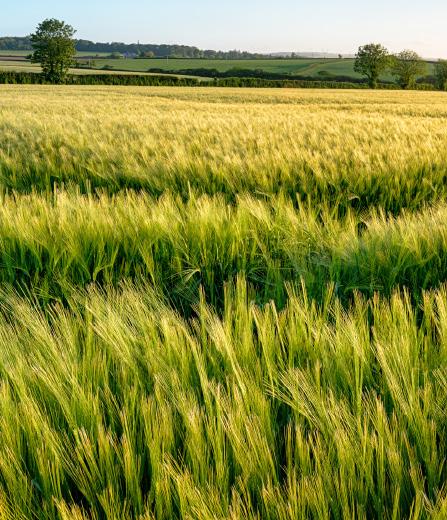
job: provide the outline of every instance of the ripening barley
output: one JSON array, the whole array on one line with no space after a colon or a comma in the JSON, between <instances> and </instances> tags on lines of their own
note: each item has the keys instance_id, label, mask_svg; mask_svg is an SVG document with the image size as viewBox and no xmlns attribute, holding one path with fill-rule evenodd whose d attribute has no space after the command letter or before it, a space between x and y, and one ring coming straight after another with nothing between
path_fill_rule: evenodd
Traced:
<instances>
[{"instance_id":1,"label":"ripening barley","mask_svg":"<svg viewBox=\"0 0 447 520\"><path fill-rule=\"evenodd\" d=\"M19 519L213 519L445 518L447 514L446 424L447 394L447 104L443 93L238 89L0 86L0 517Z\"/></svg>"}]
</instances>

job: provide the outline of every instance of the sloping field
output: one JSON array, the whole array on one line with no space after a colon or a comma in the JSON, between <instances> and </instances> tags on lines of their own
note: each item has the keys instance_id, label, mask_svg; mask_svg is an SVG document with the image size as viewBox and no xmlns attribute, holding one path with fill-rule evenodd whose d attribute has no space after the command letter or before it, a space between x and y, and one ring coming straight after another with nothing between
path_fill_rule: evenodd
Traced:
<instances>
[{"instance_id":1,"label":"sloping field","mask_svg":"<svg viewBox=\"0 0 447 520\"><path fill-rule=\"evenodd\" d=\"M362 77L354 71L354 59L294 59L240 60L217 60L195 59L170 59L118 59L113 60L103 59L96 60L96 65L100 67L107 66L122 70L146 71L154 68L158 69L174 71L196 69L215 69L222 73L232 69L261 70L265 72L306 76L318 77L323 73L336 76L347 76L355 78ZM382 79L392 80L392 76L387 72ZM433 65L428 63L427 74L432 71Z\"/></svg>"},{"instance_id":2,"label":"sloping field","mask_svg":"<svg viewBox=\"0 0 447 520\"><path fill-rule=\"evenodd\" d=\"M447 513L446 420L447 396L447 105L444 93L96 87L0 86L0 511L5 519L148 519L445 518Z\"/></svg>"},{"instance_id":3,"label":"sloping field","mask_svg":"<svg viewBox=\"0 0 447 520\"><path fill-rule=\"evenodd\" d=\"M339 60L331 59L327 60L317 59L285 60L221 60L175 59L108 59L101 57L93 59L97 70L102 70L106 67L116 71L131 72L146 72L151 69L159 69L167 71L173 71L203 68L204 69L214 69L223 72L236 68L251 70L261 70L268 72L318 76L319 72L324 71L336 75L344 75L354 77L361 77L353 71L353 60ZM17 53L13 55L5 52L2 59L0 51L0 70L8 70L29 71L31 67L37 67L28 61L24 61L23 55ZM17 56L16 62L13 57Z\"/></svg>"},{"instance_id":4,"label":"sloping field","mask_svg":"<svg viewBox=\"0 0 447 520\"><path fill-rule=\"evenodd\" d=\"M233 69L256 70L268 73L288 74L313 77L317 78L326 76L343 76L355 78L362 78L354 70L354 59L293 59L241 60L172 59L108 59L101 56L94 58L94 74L99 70L106 72L128 72L132 73L145 72L155 69L163 71L179 71L203 69L216 70L220 72L226 72ZM33 64L21 60L13 61L14 56L5 55L2 59L0 51L0 70L6 70L29 71ZM382 79L390 81L394 78L388 72L383 75ZM433 64L428 64L427 73L433 73Z\"/></svg>"},{"instance_id":5,"label":"sloping field","mask_svg":"<svg viewBox=\"0 0 447 520\"><path fill-rule=\"evenodd\" d=\"M233 68L256 69L261 69L267 72L306 74L308 69L315 67L320 70L329 70L335 74L353 74L353 59L313 59L309 58L301 59L275 59L241 60L191 59L178 59L174 58L162 59L131 59L127 58L121 59L107 59L107 53L77 52L77 57L94 57L100 66L106 65L133 71L146 71L150 68L160 68L166 70L175 70L201 68L217 69L222 72ZM33 51L0 51L0 58L13 58L24 59Z\"/></svg>"},{"instance_id":6,"label":"sloping field","mask_svg":"<svg viewBox=\"0 0 447 520\"><path fill-rule=\"evenodd\" d=\"M224 72L234 68L238 68L252 70L262 70L266 72L287 73L306 75L308 71L317 72L320 70L326 70L332 73L344 75L356 76L353 70L353 64L354 60L350 59L336 60L338 59L296 59L236 60L185 59L180 59L170 58L168 59L101 59L96 61L99 66L107 65L124 70L135 70L146 71L152 68L156 68L166 70L182 70L203 68L204 69L215 69L221 72Z\"/></svg>"}]
</instances>

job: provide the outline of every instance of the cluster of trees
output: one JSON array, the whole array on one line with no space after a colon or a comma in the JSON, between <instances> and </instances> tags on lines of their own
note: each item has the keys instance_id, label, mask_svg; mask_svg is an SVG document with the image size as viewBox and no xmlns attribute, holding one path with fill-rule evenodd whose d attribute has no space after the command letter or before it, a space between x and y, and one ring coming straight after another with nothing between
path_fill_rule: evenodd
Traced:
<instances>
[{"instance_id":1,"label":"cluster of trees","mask_svg":"<svg viewBox=\"0 0 447 520\"><path fill-rule=\"evenodd\" d=\"M372 43L359 47L356 57L354 68L355 72L362 74L366 77L371 88L376 88L378 84L379 78L385 72L390 71L395 78L398 85L402 88L406 89L415 87L417 79L427 73L427 63L415 52L411 50L405 50L393 55L389 53L387 49L380 44ZM447 90L447 60L439 60L435 65L434 75L437 88L441 90Z\"/></svg>"}]
</instances>

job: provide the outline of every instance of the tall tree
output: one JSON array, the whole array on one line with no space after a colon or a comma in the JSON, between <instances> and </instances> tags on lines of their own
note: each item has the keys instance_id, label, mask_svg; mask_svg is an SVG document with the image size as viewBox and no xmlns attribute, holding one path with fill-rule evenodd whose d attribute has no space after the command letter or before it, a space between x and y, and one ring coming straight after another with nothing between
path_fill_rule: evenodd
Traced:
<instances>
[{"instance_id":1,"label":"tall tree","mask_svg":"<svg viewBox=\"0 0 447 520\"><path fill-rule=\"evenodd\" d=\"M447 90L447 60L439 60L435 65L434 75L435 74L437 88L440 90Z\"/></svg>"},{"instance_id":2,"label":"tall tree","mask_svg":"<svg viewBox=\"0 0 447 520\"><path fill-rule=\"evenodd\" d=\"M405 50L392 57L392 61L391 72L396 78L398 84L404 89L413 87L415 85L417 77L423 75L427 69L427 65L425 61L423 61L417 53L411 50Z\"/></svg>"},{"instance_id":3,"label":"tall tree","mask_svg":"<svg viewBox=\"0 0 447 520\"><path fill-rule=\"evenodd\" d=\"M62 21L55 19L45 19L37 28L35 33L31 35L30 39L34 50L32 57L32 61L41 65L43 74L46 80L52 83L61 83L65 79L69 68L72 64L76 53L75 44L73 37L76 31L69 25Z\"/></svg>"},{"instance_id":4,"label":"tall tree","mask_svg":"<svg viewBox=\"0 0 447 520\"><path fill-rule=\"evenodd\" d=\"M390 57L387 49L380 44L371 43L364 46L359 47L356 57L354 68L355 72L359 73L367 77L369 86L376 89L378 80L381 74L387 70L390 64Z\"/></svg>"}]
</instances>

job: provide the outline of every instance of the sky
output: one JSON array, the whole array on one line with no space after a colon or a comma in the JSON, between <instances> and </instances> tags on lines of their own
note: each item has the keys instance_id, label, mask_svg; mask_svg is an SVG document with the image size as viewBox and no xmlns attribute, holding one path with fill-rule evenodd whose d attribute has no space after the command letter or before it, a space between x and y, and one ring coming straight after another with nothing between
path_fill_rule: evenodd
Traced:
<instances>
[{"instance_id":1,"label":"sky","mask_svg":"<svg viewBox=\"0 0 447 520\"><path fill-rule=\"evenodd\" d=\"M447 0L441 0L274 0L157 0L18 0L14 2L0 0L0 36L19 36L31 33L39 22L49 17L62 19L77 29L77 37L98 41L114 41L150 43L176 43L196 46L203 49L229 50L234 49L263 52L300 51L354 53L360 44L380 42L393 52L409 48L428 58L447 58Z\"/></svg>"}]
</instances>

